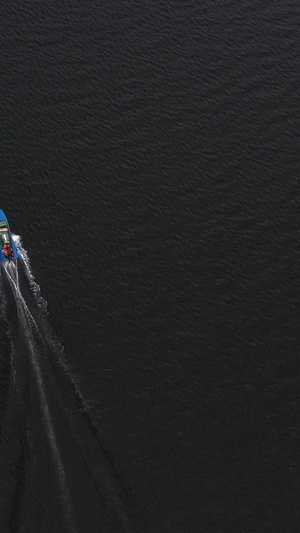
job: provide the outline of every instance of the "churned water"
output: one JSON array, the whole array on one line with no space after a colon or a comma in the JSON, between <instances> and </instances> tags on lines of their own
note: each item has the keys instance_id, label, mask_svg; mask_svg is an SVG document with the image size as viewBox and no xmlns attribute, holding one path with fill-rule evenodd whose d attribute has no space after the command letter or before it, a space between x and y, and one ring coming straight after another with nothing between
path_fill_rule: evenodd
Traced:
<instances>
[{"instance_id":1,"label":"churned water","mask_svg":"<svg viewBox=\"0 0 300 533\"><path fill-rule=\"evenodd\" d=\"M47 306L33 277L28 256L22 245L20 237L14 236L20 256L19 260L1 264L1 284L2 318L7 325L11 348L9 371L6 375L8 387L1 427L1 531L18 531L23 522L33 531L64 531L72 533L79 531L99 531L103 521L108 520L116 530L131 531L122 500L121 488L118 484L118 476L105 453L105 446L89 414L86 406L74 382L68 373L63 361L63 348L54 336L47 321Z\"/></svg>"}]
</instances>

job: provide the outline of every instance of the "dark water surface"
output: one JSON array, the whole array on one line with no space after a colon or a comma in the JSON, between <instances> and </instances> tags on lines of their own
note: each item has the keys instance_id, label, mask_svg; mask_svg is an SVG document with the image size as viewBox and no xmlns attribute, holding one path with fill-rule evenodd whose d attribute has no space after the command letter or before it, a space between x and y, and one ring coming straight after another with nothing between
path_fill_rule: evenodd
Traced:
<instances>
[{"instance_id":1,"label":"dark water surface","mask_svg":"<svg viewBox=\"0 0 300 533\"><path fill-rule=\"evenodd\" d=\"M300 7L296 0L276 1L157 2L69 1L61 3L24 0L5 3L1 20L1 151L0 204L30 255L32 270L47 301L51 327L65 349L66 364L95 424L93 437L74 409L83 455L79 458L68 421L73 396L59 372L45 381L53 426L63 420L54 413L66 409L66 425L56 430L57 443L72 454L61 458L65 473L65 489L49 462L40 435L45 434L45 415L27 403L38 393L32 373L26 382L24 366L30 360L27 343L15 375L21 386L27 386L26 423L16 403L10 425L4 426L16 448L4 470L20 475L20 490L12 498L10 481L0 486L2 517L16 516L21 505L41 509L56 533L53 508L61 522L79 532L125 531L129 524L122 514L132 516L132 530L165 533L198 533L299 531L299 377L299 168ZM0 368L2 428L14 398L9 385L11 348L5 320L1 323ZM97 481L97 466L110 464L111 469L99 489L99 500L90 486L81 497L79 488L87 484L82 464L90 446ZM18 464L25 464L27 422L39 449L30 452L37 469L24 476ZM25 515L9 525L11 532L38 532ZM109 483L115 484L122 511L109 502ZM75 515L68 515L64 498L67 493ZM101 445L107 454L101 463Z\"/></svg>"}]
</instances>

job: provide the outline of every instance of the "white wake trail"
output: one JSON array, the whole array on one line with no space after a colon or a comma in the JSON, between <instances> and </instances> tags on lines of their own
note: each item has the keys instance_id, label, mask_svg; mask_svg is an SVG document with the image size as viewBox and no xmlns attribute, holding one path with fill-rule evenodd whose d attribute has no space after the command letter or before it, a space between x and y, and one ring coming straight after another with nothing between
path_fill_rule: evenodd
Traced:
<instances>
[{"instance_id":1,"label":"white wake trail","mask_svg":"<svg viewBox=\"0 0 300 533\"><path fill-rule=\"evenodd\" d=\"M42 476L50 476L49 483L45 483L45 488L53 505L56 500L56 492L59 496L62 516L50 514L49 507L45 504L45 524L52 520L55 529L57 524L56 520L63 520L65 532L76 533L76 520L86 520L87 533L97 531L105 512L117 524L121 524L124 531L131 531L131 520L124 499L128 497L102 435L90 414L89 409L68 369L67 360L62 346L53 332L48 319L47 302L41 295L41 291L33 276L28 255L22 244L21 236L13 235L20 258L15 261L1 263L2 282L0 288L2 295L0 306L1 315L7 324L12 347L12 361L10 378L13 384L9 398L16 401L9 413L19 413L24 404L25 419L29 421L31 431L30 435L37 447L37 454L33 456L28 468L29 474L37 477L33 483L34 501L36 497L36 487L44 483ZM87 501L82 503L78 483L78 477L82 486L82 494L87 494ZM48 459L49 452L54 466L53 473L55 482L53 487L52 470ZM40 436L38 415L45 429ZM38 511L34 511L33 516L40 520ZM13 428L18 436L18 428ZM37 472L35 461L39 465Z\"/></svg>"},{"instance_id":2,"label":"white wake trail","mask_svg":"<svg viewBox=\"0 0 300 533\"><path fill-rule=\"evenodd\" d=\"M45 429L52 454L54 462L56 466L58 478L61 489L61 496L68 516L67 525L70 533L77 533L75 528L70 496L68 488L63 464L61 458L56 435L46 396L46 390L41 369L39 363L39 358L36 349L35 340L32 332L35 331L38 335L42 339L39 329L21 293L18 283L18 271L15 264L10 263L5 264L7 277L15 298L19 322L22 328L26 341L30 358L31 365L35 376L44 421Z\"/></svg>"}]
</instances>

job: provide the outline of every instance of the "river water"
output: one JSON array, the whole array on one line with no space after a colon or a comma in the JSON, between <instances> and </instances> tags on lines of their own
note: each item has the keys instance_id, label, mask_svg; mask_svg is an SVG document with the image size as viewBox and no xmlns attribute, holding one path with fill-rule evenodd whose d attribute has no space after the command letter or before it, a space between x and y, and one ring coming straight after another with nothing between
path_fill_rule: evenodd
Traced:
<instances>
[{"instance_id":1,"label":"river water","mask_svg":"<svg viewBox=\"0 0 300 533\"><path fill-rule=\"evenodd\" d=\"M242 0L167 2L147 1L100 2L20 0L6 5L1 20L1 204L15 232L21 235L30 258L32 272L48 305L48 322L64 351L65 378L54 377L50 355L41 360L33 342L40 342L22 300L9 306L27 356L15 358L19 396L11 395L11 342L4 319L1 328L1 410L14 414L3 422L14 443L7 468L34 491L13 501L13 482L3 485L5 516L24 506L41 509L46 522L52 515L54 493L60 522L81 531L102 531L135 526L138 531L165 532L299 531L298 487L299 383L299 156L299 4L293 0L270 2ZM80 497L81 478L88 484L77 446L70 462L66 454L72 434L60 417L71 401L65 376L70 376L100 437L111 464L100 496ZM29 446L28 426L41 450L30 454L36 464L35 475L17 467ZM12 531L35 531L25 516ZM20 293L8 280L5 291L10 302ZM81 441L86 455L91 436L87 428ZM116 501L108 495L110 483L118 485ZM91 465L99 454L98 443L91 455ZM70 476L71 462L80 471Z\"/></svg>"}]
</instances>

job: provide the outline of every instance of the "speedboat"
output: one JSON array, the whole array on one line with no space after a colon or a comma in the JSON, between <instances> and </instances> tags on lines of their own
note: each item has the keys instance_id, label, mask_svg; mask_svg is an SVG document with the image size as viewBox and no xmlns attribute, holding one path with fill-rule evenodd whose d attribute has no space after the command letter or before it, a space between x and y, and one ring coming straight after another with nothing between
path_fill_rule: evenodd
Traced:
<instances>
[{"instance_id":1,"label":"speedboat","mask_svg":"<svg viewBox=\"0 0 300 533\"><path fill-rule=\"evenodd\" d=\"M0 208L0 261L4 262L14 260L20 257L19 256L16 246L12 237L8 221L6 216Z\"/></svg>"}]
</instances>

